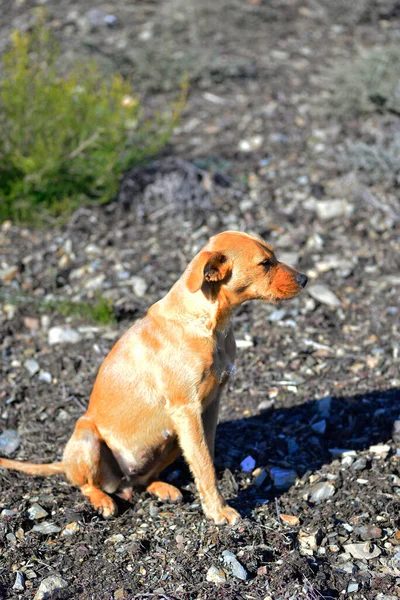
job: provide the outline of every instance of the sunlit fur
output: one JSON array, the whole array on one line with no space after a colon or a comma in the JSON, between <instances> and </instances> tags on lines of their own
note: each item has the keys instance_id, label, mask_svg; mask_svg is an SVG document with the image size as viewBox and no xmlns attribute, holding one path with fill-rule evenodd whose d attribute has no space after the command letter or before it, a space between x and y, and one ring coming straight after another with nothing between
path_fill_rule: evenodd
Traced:
<instances>
[{"instance_id":1,"label":"sunlit fur","mask_svg":"<svg viewBox=\"0 0 400 600\"><path fill-rule=\"evenodd\" d=\"M119 340L103 362L95 382L86 414L77 421L74 432L65 449L62 463L43 465L0 459L0 467L12 468L36 475L63 472L71 483L80 487L96 509L106 517L115 514L116 506L109 494L114 492L128 499L133 486L140 486L163 500L179 501L182 497L178 488L159 480L160 474L182 451L194 476L205 514L217 523L235 523L239 518L237 511L227 505L219 492L213 463L215 435L220 393L233 369L235 357L235 343L230 319L234 308L254 298L275 303L296 296L305 285L306 277L290 267L278 262L271 247L258 237L236 232L224 232L211 238L206 246L192 260L183 274L166 296L151 307L145 317L133 325Z\"/></svg>"}]
</instances>

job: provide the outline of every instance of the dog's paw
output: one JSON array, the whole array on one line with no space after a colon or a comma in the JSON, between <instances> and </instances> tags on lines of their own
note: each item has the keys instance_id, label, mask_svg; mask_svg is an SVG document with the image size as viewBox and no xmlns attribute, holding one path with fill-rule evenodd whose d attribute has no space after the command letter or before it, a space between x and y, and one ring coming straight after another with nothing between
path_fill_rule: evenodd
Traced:
<instances>
[{"instance_id":1,"label":"dog's paw","mask_svg":"<svg viewBox=\"0 0 400 600\"><path fill-rule=\"evenodd\" d=\"M226 524L233 525L239 521L241 517L239 513L234 509L228 505L225 505L217 510L212 512L208 511L209 518L213 519L217 525L222 525Z\"/></svg>"},{"instance_id":2,"label":"dog's paw","mask_svg":"<svg viewBox=\"0 0 400 600\"><path fill-rule=\"evenodd\" d=\"M179 489L172 485L165 482L155 481L149 485L146 489L148 492L154 495L164 502L172 502L176 503L182 501L182 494Z\"/></svg>"},{"instance_id":3,"label":"dog's paw","mask_svg":"<svg viewBox=\"0 0 400 600\"><path fill-rule=\"evenodd\" d=\"M97 499L96 503L93 503L95 508L99 514L105 518L109 518L114 516L117 514L118 510L116 505L110 496L104 494L103 497Z\"/></svg>"}]
</instances>

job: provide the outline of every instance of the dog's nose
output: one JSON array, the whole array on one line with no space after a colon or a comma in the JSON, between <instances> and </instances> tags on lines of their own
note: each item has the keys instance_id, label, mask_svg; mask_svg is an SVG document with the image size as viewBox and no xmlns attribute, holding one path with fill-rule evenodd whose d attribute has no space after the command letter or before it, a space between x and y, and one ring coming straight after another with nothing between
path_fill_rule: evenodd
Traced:
<instances>
[{"instance_id":1,"label":"dog's nose","mask_svg":"<svg viewBox=\"0 0 400 600\"><path fill-rule=\"evenodd\" d=\"M296 279L298 284L303 288L306 286L308 279L308 278L305 274L301 274L301 272L297 277Z\"/></svg>"}]
</instances>

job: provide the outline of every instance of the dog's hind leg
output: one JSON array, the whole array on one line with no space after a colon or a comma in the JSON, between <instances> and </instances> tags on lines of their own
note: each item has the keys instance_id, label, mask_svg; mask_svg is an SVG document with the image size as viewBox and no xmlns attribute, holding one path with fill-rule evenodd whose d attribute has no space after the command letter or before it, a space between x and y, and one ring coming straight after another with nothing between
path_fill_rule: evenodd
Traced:
<instances>
[{"instance_id":1,"label":"dog's hind leg","mask_svg":"<svg viewBox=\"0 0 400 600\"><path fill-rule=\"evenodd\" d=\"M83 416L77 421L74 432L65 448L63 459L66 475L69 481L80 488L83 494L87 496L97 511L105 517L115 516L117 509L113 499L102 490L112 493L117 489L121 478L112 455L110 451L101 438L95 425L90 418Z\"/></svg>"},{"instance_id":2,"label":"dog's hind leg","mask_svg":"<svg viewBox=\"0 0 400 600\"><path fill-rule=\"evenodd\" d=\"M166 453L161 456L159 461L157 461L146 475L138 479L138 483L144 485L147 491L161 500L165 502L180 502L182 499L182 494L178 488L166 482L159 480L160 473L168 466L174 462L177 457L181 455L181 450L177 443L173 443Z\"/></svg>"}]
</instances>

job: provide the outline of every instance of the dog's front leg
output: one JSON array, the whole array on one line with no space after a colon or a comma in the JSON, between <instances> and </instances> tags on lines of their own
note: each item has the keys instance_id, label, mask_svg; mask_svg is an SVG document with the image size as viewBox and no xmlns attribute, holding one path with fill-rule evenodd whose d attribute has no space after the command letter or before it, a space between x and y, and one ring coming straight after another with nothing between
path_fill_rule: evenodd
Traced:
<instances>
[{"instance_id":1,"label":"dog's front leg","mask_svg":"<svg viewBox=\"0 0 400 600\"><path fill-rule=\"evenodd\" d=\"M226 504L218 489L216 475L205 436L200 409L196 406L186 406L173 410L172 418L175 424L180 446L194 476L197 487L200 493L203 509L207 517L214 520L217 525L226 523L234 524L241 518L238 512Z\"/></svg>"},{"instance_id":2,"label":"dog's front leg","mask_svg":"<svg viewBox=\"0 0 400 600\"><path fill-rule=\"evenodd\" d=\"M218 418L220 399L220 389L217 396L213 401L202 414L202 419L204 430L205 435L208 447L212 461L214 461L215 451L215 440L216 430L218 422Z\"/></svg>"}]
</instances>

